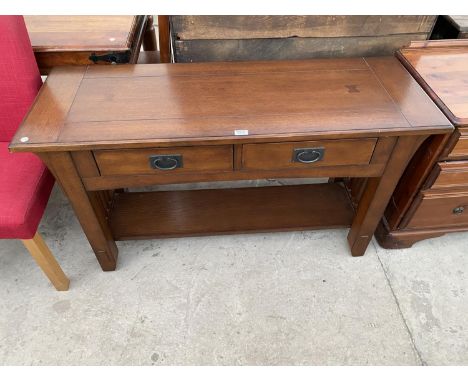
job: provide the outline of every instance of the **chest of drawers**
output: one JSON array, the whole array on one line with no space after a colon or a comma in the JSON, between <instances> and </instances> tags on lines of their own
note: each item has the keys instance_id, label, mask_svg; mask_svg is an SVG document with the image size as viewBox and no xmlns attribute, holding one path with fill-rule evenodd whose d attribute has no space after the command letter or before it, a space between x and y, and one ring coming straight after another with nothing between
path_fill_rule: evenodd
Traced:
<instances>
[{"instance_id":1,"label":"chest of drawers","mask_svg":"<svg viewBox=\"0 0 468 382\"><path fill-rule=\"evenodd\" d=\"M424 144L411 163L397 188L380 227L377 237L382 246L389 248L397 248L408 247L422 239L439 236L445 233L468 230L468 70L468 42L463 40L455 41L438 41L423 43L416 43L412 46L399 52L398 57L408 70L453 124L457 128L453 133L444 137L434 137Z\"/></svg>"},{"instance_id":2,"label":"chest of drawers","mask_svg":"<svg viewBox=\"0 0 468 382\"><path fill-rule=\"evenodd\" d=\"M341 227L350 227L348 239L352 256L363 255L401 174L415 151L428 136L449 134L454 128L395 57L265 62L65 67L53 69L33 107L11 143L10 150L35 152L44 160L70 200L103 270L115 270L117 257L116 240L141 238ZM308 178L329 177L334 179L325 184L251 188L150 192L124 192L126 188L165 184L280 178ZM358 205L354 208L340 178L368 178Z\"/></svg>"}]
</instances>

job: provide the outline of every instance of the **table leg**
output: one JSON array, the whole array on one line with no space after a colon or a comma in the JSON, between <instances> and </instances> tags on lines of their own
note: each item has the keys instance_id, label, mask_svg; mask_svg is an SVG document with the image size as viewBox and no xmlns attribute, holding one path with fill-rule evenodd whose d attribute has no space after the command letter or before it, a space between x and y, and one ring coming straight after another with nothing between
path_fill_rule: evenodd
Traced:
<instances>
[{"instance_id":1,"label":"table leg","mask_svg":"<svg viewBox=\"0 0 468 382\"><path fill-rule=\"evenodd\" d=\"M157 51L157 46L156 35L154 25L154 19L152 15L151 15L147 17L147 21L145 30L143 38L143 47L144 51Z\"/></svg>"},{"instance_id":2,"label":"table leg","mask_svg":"<svg viewBox=\"0 0 468 382\"><path fill-rule=\"evenodd\" d=\"M169 16L163 16L158 16L158 26L159 38L160 60L161 63L171 63L171 44L170 29Z\"/></svg>"},{"instance_id":3,"label":"table leg","mask_svg":"<svg viewBox=\"0 0 468 382\"><path fill-rule=\"evenodd\" d=\"M369 178L359 202L355 217L348 235L348 241L353 256L362 256L365 252L397 184L411 157L419 146L427 137L425 136L406 136L398 138L382 176L377 178Z\"/></svg>"},{"instance_id":4,"label":"table leg","mask_svg":"<svg viewBox=\"0 0 468 382\"><path fill-rule=\"evenodd\" d=\"M84 186L69 152L51 152L49 153L40 154L41 158L52 172L64 192L70 201L77 217L103 271L115 271L118 251L108 223L107 217L111 195L108 191L87 191Z\"/></svg>"}]
</instances>

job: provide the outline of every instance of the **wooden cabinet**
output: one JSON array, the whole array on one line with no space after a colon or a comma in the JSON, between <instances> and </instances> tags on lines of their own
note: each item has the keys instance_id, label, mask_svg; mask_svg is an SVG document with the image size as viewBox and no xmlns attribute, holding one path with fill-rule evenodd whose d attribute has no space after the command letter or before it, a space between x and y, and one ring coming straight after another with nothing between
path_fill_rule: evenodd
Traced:
<instances>
[{"instance_id":1,"label":"wooden cabinet","mask_svg":"<svg viewBox=\"0 0 468 382\"><path fill-rule=\"evenodd\" d=\"M415 43L407 49L403 49L396 55L432 99L440 108L457 129L443 139L433 139L426 142L410 164L399 184L386 211L385 216L379 228L377 237L382 246L389 248L408 247L419 240L437 236L449 232L468 230L468 76L468 41L459 40L455 41L436 41L423 44Z\"/></svg>"}]
</instances>

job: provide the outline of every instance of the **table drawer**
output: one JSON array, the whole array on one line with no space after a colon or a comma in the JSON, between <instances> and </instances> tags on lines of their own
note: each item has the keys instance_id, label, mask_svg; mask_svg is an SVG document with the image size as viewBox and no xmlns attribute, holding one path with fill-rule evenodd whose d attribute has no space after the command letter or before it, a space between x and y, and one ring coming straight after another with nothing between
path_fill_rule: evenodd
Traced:
<instances>
[{"instance_id":1,"label":"table drawer","mask_svg":"<svg viewBox=\"0 0 468 382\"><path fill-rule=\"evenodd\" d=\"M102 176L111 175L154 174L166 174L196 172L225 171L233 171L233 149L231 145L224 145L221 146L181 147L165 148L143 149L107 150L102 150L94 151L94 155L101 174Z\"/></svg>"},{"instance_id":2,"label":"table drawer","mask_svg":"<svg viewBox=\"0 0 468 382\"><path fill-rule=\"evenodd\" d=\"M443 162L436 164L434 171L434 175L435 179L430 189L433 190L446 190L449 188L468 188L468 161L455 161L451 162Z\"/></svg>"},{"instance_id":3,"label":"table drawer","mask_svg":"<svg viewBox=\"0 0 468 382\"><path fill-rule=\"evenodd\" d=\"M248 170L264 170L317 167L328 166L353 165L362 165L369 164L377 141L376 137L365 139L332 140L312 141L259 144L247 144L243 145L242 159L242 168Z\"/></svg>"},{"instance_id":4,"label":"table drawer","mask_svg":"<svg viewBox=\"0 0 468 382\"><path fill-rule=\"evenodd\" d=\"M438 194L430 193L424 194L422 199L414 214L408 223L407 228L425 228L440 227L463 226L468 225L468 193L452 193L448 192Z\"/></svg>"}]
</instances>

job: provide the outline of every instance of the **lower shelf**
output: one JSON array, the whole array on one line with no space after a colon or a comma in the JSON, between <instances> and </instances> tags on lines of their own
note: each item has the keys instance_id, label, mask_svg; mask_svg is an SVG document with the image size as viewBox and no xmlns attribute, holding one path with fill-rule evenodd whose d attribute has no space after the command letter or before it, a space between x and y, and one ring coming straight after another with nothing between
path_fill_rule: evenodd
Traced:
<instances>
[{"instance_id":1,"label":"lower shelf","mask_svg":"<svg viewBox=\"0 0 468 382\"><path fill-rule=\"evenodd\" d=\"M323 228L350 227L354 214L352 207L344 187L338 183L308 185L263 187L230 189L148 192L126 193L116 194L113 210L110 217L112 230L116 240L162 237L191 236L248 232L258 232L300 230Z\"/></svg>"}]
</instances>

